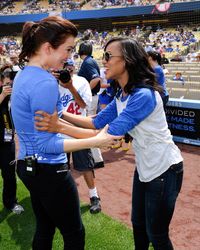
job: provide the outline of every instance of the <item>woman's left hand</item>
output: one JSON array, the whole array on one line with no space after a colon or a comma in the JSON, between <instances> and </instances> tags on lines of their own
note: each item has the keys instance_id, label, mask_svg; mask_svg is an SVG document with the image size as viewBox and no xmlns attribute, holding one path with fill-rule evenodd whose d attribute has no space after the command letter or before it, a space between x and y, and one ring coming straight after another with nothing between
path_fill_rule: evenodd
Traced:
<instances>
[{"instance_id":1,"label":"woman's left hand","mask_svg":"<svg viewBox=\"0 0 200 250\"><path fill-rule=\"evenodd\" d=\"M45 131L54 133L58 133L59 131L59 127L60 123L58 115L56 110L53 114L46 113L48 112L42 111L41 110L36 112L35 113L35 126L37 130L41 131Z\"/></svg>"}]
</instances>

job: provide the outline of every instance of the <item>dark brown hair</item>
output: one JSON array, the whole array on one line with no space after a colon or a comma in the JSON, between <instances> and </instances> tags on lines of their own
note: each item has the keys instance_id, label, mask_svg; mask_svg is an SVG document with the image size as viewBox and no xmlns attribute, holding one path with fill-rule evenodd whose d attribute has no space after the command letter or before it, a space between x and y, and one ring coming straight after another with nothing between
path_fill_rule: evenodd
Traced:
<instances>
[{"instance_id":1,"label":"dark brown hair","mask_svg":"<svg viewBox=\"0 0 200 250\"><path fill-rule=\"evenodd\" d=\"M119 42L121 49L121 53L123 56L125 62L125 66L128 72L129 76L128 82L124 88L125 92L130 94L134 89L135 88L140 87L144 87L151 88L160 92L162 92L162 87L161 89L156 81L155 74L148 60L148 56L141 44L137 41L133 39L119 37L115 37L108 41L106 45L104 51L108 46L108 45L114 42Z\"/></svg>"},{"instance_id":2,"label":"dark brown hair","mask_svg":"<svg viewBox=\"0 0 200 250\"><path fill-rule=\"evenodd\" d=\"M65 41L67 37L72 36L76 37L78 33L76 26L74 24L67 20L57 16L51 16L41 20L41 21L37 23L33 22L26 22L23 27L22 34L22 48L21 52L19 56L19 63L22 67L26 61L27 62L28 62L30 57L35 54L42 44L46 42L49 42L54 49L58 48Z\"/></svg>"},{"instance_id":3,"label":"dark brown hair","mask_svg":"<svg viewBox=\"0 0 200 250\"><path fill-rule=\"evenodd\" d=\"M155 51L149 51L147 52L150 57L155 61L157 61L157 62L161 67L161 61L162 59L160 53Z\"/></svg>"}]
</instances>

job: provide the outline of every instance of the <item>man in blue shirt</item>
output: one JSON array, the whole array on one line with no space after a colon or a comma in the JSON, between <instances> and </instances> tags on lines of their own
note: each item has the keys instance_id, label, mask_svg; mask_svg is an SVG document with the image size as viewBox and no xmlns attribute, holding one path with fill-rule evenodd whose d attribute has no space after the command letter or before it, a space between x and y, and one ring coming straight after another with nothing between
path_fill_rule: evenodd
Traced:
<instances>
[{"instance_id":1,"label":"man in blue shirt","mask_svg":"<svg viewBox=\"0 0 200 250\"><path fill-rule=\"evenodd\" d=\"M78 53L83 61L79 70L78 75L84 77L89 82L92 93L92 102L89 108L88 109L88 115L96 115L97 111L98 101L98 97L97 93L99 92L101 82L100 71L99 67L96 61L93 59L92 54L93 48L91 43L87 41L84 42L80 44ZM94 148L96 149L92 149L92 153L95 161L95 166L96 168L105 166L104 165L104 164L100 149Z\"/></svg>"}]
</instances>

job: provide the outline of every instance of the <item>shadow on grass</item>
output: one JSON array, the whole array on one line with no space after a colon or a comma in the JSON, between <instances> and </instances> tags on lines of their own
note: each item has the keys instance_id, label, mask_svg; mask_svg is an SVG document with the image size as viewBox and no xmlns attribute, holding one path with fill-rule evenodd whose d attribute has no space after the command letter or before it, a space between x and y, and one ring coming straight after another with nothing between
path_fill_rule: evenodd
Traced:
<instances>
[{"instance_id":1,"label":"shadow on grass","mask_svg":"<svg viewBox=\"0 0 200 250\"><path fill-rule=\"evenodd\" d=\"M81 212L81 216L82 215L89 211L90 206L87 204L81 204L81 209L80 207Z\"/></svg>"},{"instance_id":2,"label":"shadow on grass","mask_svg":"<svg viewBox=\"0 0 200 250\"><path fill-rule=\"evenodd\" d=\"M0 212L0 224L7 218L10 213L6 208L3 208ZM2 240L1 231L0 234L0 243Z\"/></svg>"},{"instance_id":3,"label":"shadow on grass","mask_svg":"<svg viewBox=\"0 0 200 250\"><path fill-rule=\"evenodd\" d=\"M30 197L27 197L20 201L20 203L24 208L25 211L21 214L20 215L12 214L7 218L7 221L8 225L12 231L11 234L11 240L16 243L14 244L19 247L20 250L26 250L31 249L31 245L32 239L35 229L35 223L34 216L32 210L31 204Z\"/></svg>"},{"instance_id":4,"label":"shadow on grass","mask_svg":"<svg viewBox=\"0 0 200 250\"><path fill-rule=\"evenodd\" d=\"M10 213L10 211L9 211L5 208L3 208L0 212L0 223L1 223L7 218Z\"/></svg>"}]
</instances>

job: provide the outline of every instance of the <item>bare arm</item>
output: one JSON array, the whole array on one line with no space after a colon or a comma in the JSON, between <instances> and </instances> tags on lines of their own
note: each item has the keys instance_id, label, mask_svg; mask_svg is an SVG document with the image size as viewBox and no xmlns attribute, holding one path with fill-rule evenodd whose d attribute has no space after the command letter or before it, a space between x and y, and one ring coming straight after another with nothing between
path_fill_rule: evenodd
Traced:
<instances>
[{"instance_id":1,"label":"bare arm","mask_svg":"<svg viewBox=\"0 0 200 250\"><path fill-rule=\"evenodd\" d=\"M111 85L106 83L101 83L101 88L107 88Z\"/></svg>"},{"instance_id":2,"label":"bare arm","mask_svg":"<svg viewBox=\"0 0 200 250\"><path fill-rule=\"evenodd\" d=\"M68 112L63 111L62 115L62 119L64 119L64 120L69 122L79 127L86 128L95 129L94 125L93 124L92 119L91 117L87 117L79 116L72 114Z\"/></svg>"},{"instance_id":3,"label":"bare arm","mask_svg":"<svg viewBox=\"0 0 200 250\"><path fill-rule=\"evenodd\" d=\"M95 78L90 81L90 85L91 91L100 81L101 83L101 78L99 77L97 78Z\"/></svg>"},{"instance_id":4,"label":"bare arm","mask_svg":"<svg viewBox=\"0 0 200 250\"><path fill-rule=\"evenodd\" d=\"M73 85L70 89L69 89L73 96L75 101L81 108L85 108L86 106L86 104L82 98L74 87Z\"/></svg>"},{"instance_id":5,"label":"bare arm","mask_svg":"<svg viewBox=\"0 0 200 250\"><path fill-rule=\"evenodd\" d=\"M55 127L57 127L56 131L48 131L51 132L55 132L65 134L75 138L81 139L85 138L89 138L95 136L99 133L99 130L89 129L77 127L67 122L62 119L59 119L59 125Z\"/></svg>"},{"instance_id":6,"label":"bare arm","mask_svg":"<svg viewBox=\"0 0 200 250\"><path fill-rule=\"evenodd\" d=\"M74 86L73 87L72 78L67 84L63 84L60 80L60 85L65 88L69 89L69 90L73 96L75 101L81 108L85 108L86 106L86 104L82 98L79 94Z\"/></svg>"},{"instance_id":7,"label":"bare arm","mask_svg":"<svg viewBox=\"0 0 200 250\"><path fill-rule=\"evenodd\" d=\"M68 139L64 140L64 151L67 152L71 152L76 151L81 149L94 148L98 147L99 148L105 147L109 147L114 144L115 141L113 140L119 139L122 137L120 136L113 136L107 133L108 125L103 129L102 129L100 133L97 135L93 137L86 139L80 139L77 141L78 140Z\"/></svg>"}]
</instances>

